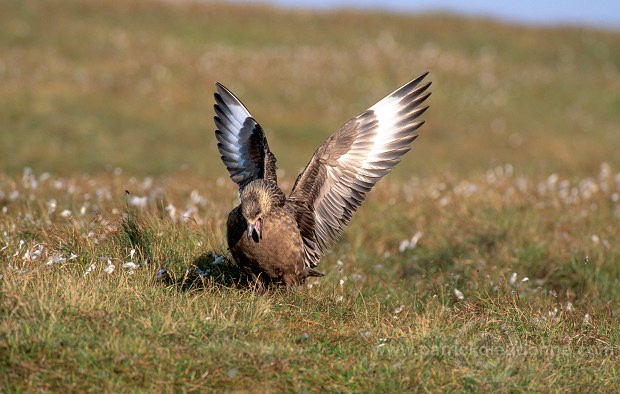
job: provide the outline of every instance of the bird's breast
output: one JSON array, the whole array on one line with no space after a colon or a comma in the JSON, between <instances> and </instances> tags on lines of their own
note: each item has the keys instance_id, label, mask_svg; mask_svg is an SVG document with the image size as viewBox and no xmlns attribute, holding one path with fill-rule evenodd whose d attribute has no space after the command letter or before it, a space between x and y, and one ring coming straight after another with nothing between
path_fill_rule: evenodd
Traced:
<instances>
[{"instance_id":1,"label":"bird's breast","mask_svg":"<svg viewBox=\"0 0 620 394\"><path fill-rule=\"evenodd\" d=\"M304 262L303 243L297 223L292 213L284 209L275 209L262 218L262 238L252 237L248 238L244 231L247 227L246 221L241 217L228 218L228 238L229 246L235 260L242 265L249 265L266 273L273 278L288 274L299 274L304 269ZM240 211L234 215L240 217Z\"/></svg>"}]
</instances>

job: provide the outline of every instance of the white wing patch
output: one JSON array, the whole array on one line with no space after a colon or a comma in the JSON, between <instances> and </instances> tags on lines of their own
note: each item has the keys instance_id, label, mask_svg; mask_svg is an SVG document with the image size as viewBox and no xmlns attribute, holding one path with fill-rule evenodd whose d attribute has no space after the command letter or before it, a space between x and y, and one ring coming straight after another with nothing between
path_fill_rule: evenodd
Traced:
<instances>
[{"instance_id":1,"label":"white wing patch","mask_svg":"<svg viewBox=\"0 0 620 394\"><path fill-rule=\"evenodd\" d=\"M371 170L385 170L386 153L394 149L394 143L403 138L403 124L398 125L408 114L401 114L399 117L399 113L404 107L401 97L390 95L368 109L374 113L375 126L360 131L360 135L356 140L349 151L337 160L345 167L350 166L357 169L356 179L372 182L377 178L377 174ZM368 149L368 143L369 139L372 145ZM358 119L364 116L363 113ZM395 163L388 166L392 167Z\"/></svg>"},{"instance_id":2,"label":"white wing patch","mask_svg":"<svg viewBox=\"0 0 620 394\"><path fill-rule=\"evenodd\" d=\"M387 145L396 139L394 134L403 128L396 126L401 117L398 117L398 112L403 108L400 98L389 96L374 105L369 109L373 111L377 121L376 134L372 148L368 154L368 156L364 163L371 163L381 158L377 157L389 149Z\"/></svg>"}]
</instances>

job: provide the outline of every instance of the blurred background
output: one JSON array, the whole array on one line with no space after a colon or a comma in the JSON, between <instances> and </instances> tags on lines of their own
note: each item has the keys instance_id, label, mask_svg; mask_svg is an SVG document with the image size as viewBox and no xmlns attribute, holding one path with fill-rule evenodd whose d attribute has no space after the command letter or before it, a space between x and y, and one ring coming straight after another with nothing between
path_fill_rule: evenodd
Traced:
<instances>
[{"instance_id":1,"label":"blurred background","mask_svg":"<svg viewBox=\"0 0 620 394\"><path fill-rule=\"evenodd\" d=\"M399 178L445 173L468 175L510 163L516 172L528 175L557 173L570 177L597 173L602 162L620 168L620 13L615 2L542 2L480 2L330 1L309 2L280 0L259 4L254 2L75 0L5 0L0 3L0 171L11 174L30 166L34 171L65 174L119 171L138 176L191 172L206 177L227 176L218 156L213 131L213 85L217 80L233 90L264 128L286 178L293 179L322 141L348 119L355 116L404 83L429 69L433 94L421 136L396 173Z\"/></svg>"},{"instance_id":2,"label":"blurred background","mask_svg":"<svg viewBox=\"0 0 620 394\"><path fill-rule=\"evenodd\" d=\"M609 0L596 0L592 1L570 0L560 2L549 0L536 1L528 0L518 2L483 0L472 0L468 1L454 0L318 0L311 1L304 0L236 0L240 3L257 4L265 3L286 7L326 10L342 8L352 8L385 11L414 13L427 12L445 12L468 16L485 17L527 24L563 24L586 25L598 27L620 28L620 5L617 1Z\"/></svg>"}]
</instances>

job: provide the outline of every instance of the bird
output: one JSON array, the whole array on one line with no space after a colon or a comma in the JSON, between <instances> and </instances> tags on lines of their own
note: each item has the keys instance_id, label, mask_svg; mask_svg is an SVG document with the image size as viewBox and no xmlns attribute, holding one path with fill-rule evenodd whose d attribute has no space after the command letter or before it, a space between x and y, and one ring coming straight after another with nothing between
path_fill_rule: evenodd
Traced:
<instances>
[{"instance_id":1,"label":"bird","mask_svg":"<svg viewBox=\"0 0 620 394\"><path fill-rule=\"evenodd\" d=\"M411 149L411 144L418 136L415 132L426 122L420 118L430 106L423 105L431 93L428 89L432 82L425 82L427 71L399 88L359 115L350 119L320 145L296 180L288 197L278 186L275 155L271 152L264 130L244 105L232 92L219 82L215 84L214 104L217 147L232 180L239 188L240 203L229 214L226 225L226 237L229 250L235 262L261 286L285 285L287 289L302 284L306 278L324 276L317 268L319 261L338 239L369 191L400 162L403 155Z\"/></svg>"}]
</instances>

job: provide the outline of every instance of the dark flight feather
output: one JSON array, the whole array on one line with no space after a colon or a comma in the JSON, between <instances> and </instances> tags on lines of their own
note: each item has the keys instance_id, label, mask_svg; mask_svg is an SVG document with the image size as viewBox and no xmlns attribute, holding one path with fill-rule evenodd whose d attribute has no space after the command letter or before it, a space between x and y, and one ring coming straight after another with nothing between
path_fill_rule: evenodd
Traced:
<instances>
[{"instance_id":1,"label":"dark flight feather","mask_svg":"<svg viewBox=\"0 0 620 394\"><path fill-rule=\"evenodd\" d=\"M216 135L218 142L218 147L221 157L229 172L231 178L241 189L253 180L260 179L267 179L277 183L276 170L276 159L269 149L268 143L261 126L255 121L245 107L226 87L217 83L215 97L216 103L214 107L216 115L214 119L217 128Z\"/></svg>"}]
</instances>

